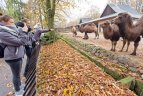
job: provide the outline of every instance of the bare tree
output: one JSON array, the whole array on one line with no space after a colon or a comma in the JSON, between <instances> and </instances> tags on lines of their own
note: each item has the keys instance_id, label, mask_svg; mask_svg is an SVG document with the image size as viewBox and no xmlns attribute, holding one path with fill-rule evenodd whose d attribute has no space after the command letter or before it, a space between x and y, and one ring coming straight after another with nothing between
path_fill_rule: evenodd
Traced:
<instances>
[{"instance_id":1,"label":"bare tree","mask_svg":"<svg viewBox=\"0 0 143 96\"><path fill-rule=\"evenodd\" d=\"M109 3L118 4L125 4L130 6L135 9L139 12L141 13L141 12L143 8L143 0L108 0Z\"/></svg>"},{"instance_id":2,"label":"bare tree","mask_svg":"<svg viewBox=\"0 0 143 96\"><path fill-rule=\"evenodd\" d=\"M136 7L135 7L138 12L141 12L143 4L142 5L142 0L136 0Z\"/></svg>"}]
</instances>

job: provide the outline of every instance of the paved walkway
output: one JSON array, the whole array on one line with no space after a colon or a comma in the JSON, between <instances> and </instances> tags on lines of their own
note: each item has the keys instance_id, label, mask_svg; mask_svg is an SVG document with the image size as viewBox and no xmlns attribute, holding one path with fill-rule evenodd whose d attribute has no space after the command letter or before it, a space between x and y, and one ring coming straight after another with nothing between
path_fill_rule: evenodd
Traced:
<instances>
[{"instance_id":1,"label":"paved walkway","mask_svg":"<svg viewBox=\"0 0 143 96\"><path fill-rule=\"evenodd\" d=\"M6 94L11 93L15 92L14 91L12 81L12 74L10 68L7 63L4 63L6 62L2 59L0 59L0 96L9 96ZM23 73L25 65L26 57L23 61L22 73Z\"/></svg>"}]
</instances>

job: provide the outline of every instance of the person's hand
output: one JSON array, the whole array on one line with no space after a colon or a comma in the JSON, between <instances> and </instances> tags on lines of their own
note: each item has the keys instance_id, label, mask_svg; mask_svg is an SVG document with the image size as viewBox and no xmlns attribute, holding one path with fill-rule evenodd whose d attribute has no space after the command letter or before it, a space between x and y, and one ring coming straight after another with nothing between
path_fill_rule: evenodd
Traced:
<instances>
[{"instance_id":1,"label":"person's hand","mask_svg":"<svg viewBox=\"0 0 143 96\"><path fill-rule=\"evenodd\" d=\"M39 45L39 42L36 42L36 45Z\"/></svg>"},{"instance_id":2,"label":"person's hand","mask_svg":"<svg viewBox=\"0 0 143 96\"><path fill-rule=\"evenodd\" d=\"M54 29L50 29L50 31L54 31Z\"/></svg>"},{"instance_id":3,"label":"person's hand","mask_svg":"<svg viewBox=\"0 0 143 96\"><path fill-rule=\"evenodd\" d=\"M24 28L23 26L22 31L27 32L28 32L28 28L25 22L24 24Z\"/></svg>"}]
</instances>

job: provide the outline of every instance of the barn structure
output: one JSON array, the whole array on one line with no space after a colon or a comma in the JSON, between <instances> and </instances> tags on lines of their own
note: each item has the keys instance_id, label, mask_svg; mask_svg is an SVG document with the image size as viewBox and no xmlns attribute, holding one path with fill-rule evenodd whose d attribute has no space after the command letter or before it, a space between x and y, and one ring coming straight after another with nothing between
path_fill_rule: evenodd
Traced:
<instances>
[{"instance_id":1,"label":"barn structure","mask_svg":"<svg viewBox=\"0 0 143 96\"><path fill-rule=\"evenodd\" d=\"M90 18L82 18L79 20L79 24L82 23L83 23L93 20Z\"/></svg>"},{"instance_id":2,"label":"barn structure","mask_svg":"<svg viewBox=\"0 0 143 96\"><path fill-rule=\"evenodd\" d=\"M107 18L116 16L120 13L127 12L128 13L134 18L140 18L140 14L134 9L130 6L129 5L121 4L116 4L118 5L112 4L107 4L107 5L104 10L100 17L101 18L103 18L104 16L104 18L108 16L109 17Z\"/></svg>"}]
</instances>

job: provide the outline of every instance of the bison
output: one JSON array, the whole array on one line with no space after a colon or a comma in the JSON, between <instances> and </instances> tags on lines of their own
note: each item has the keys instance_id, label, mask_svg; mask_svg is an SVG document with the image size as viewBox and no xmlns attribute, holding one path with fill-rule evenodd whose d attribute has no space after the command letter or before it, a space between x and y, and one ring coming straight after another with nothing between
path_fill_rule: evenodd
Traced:
<instances>
[{"instance_id":1,"label":"bison","mask_svg":"<svg viewBox=\"0 0 143 96\"><path fill-rule=\"evenodd\" d=\"M72 34L73 32L73 36L74 38L77 34L76 27L74 25L71 30Z\"/></svg>"},{"instance_id":2,"label":"bison","mask_svg":"<svg viewBox=\"0 0 143 96\"><path fill-rule=\"evenodd\" d=\"M99 36L97 29L97 26L93 23L89 23L91 24L79 25L78 26L79 30L81 33L85 32L84 38L82 39L88 39L89 38L87 33L95 33L95 38L97 38L98 40Z\"/></svg>"},{"instance_id":3,"label":"bison","mask_svg":"<svg viewBox=\"0 0 143 96\"><path fill-rule=\"evenodd\" d=\"M124 35L124 38L128 41L128 45L129 46L131 41L134 41L134 51L130 54L132 55L136 55L136 51L139 44L139 42L141 38L140 37L142 30L140 29L143 29L141 25L134 26L136 25L133 24L132 17L127 13L122 13L118 14L118 16L112 21L116 24L119 25L119 30L121 31L121 35ZM128 48L127 46L127 51L128 49Z\"/></svg>"},{"instance_id":4,"label":"bison","mask_svg":"<svg viewBox=\"0 0 143 96\"><path fill-rule=\"evenodd\" d=\"M119 27L115 24L111 24L109 21L105 21L102 25L101 23L101 27L103 28L103 35L105 39L110 39L112 44L112 46L111 51L115 51L117 42L119 40L120 36Z\"/></svg>"}]
</instances>

